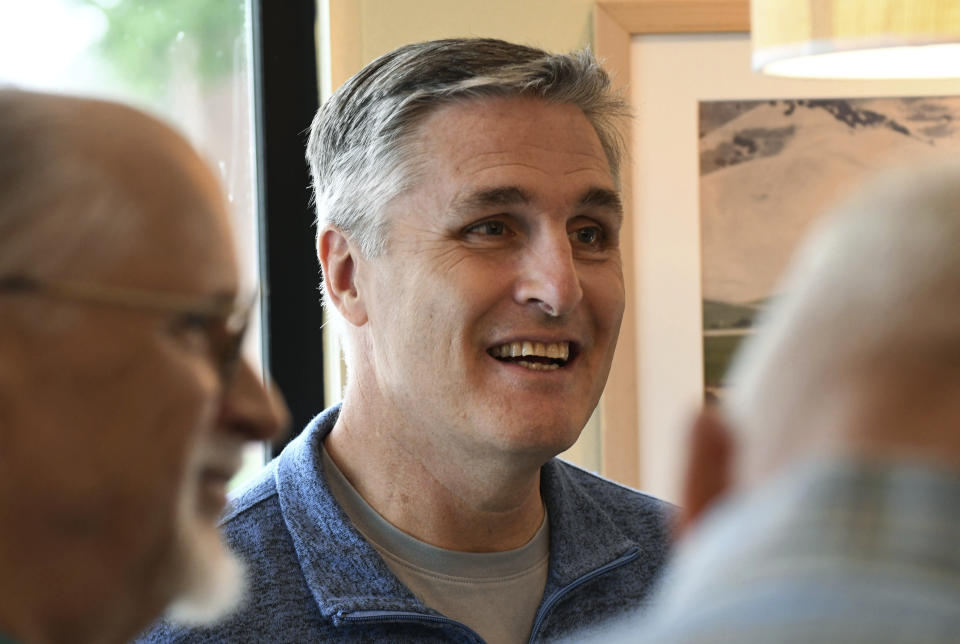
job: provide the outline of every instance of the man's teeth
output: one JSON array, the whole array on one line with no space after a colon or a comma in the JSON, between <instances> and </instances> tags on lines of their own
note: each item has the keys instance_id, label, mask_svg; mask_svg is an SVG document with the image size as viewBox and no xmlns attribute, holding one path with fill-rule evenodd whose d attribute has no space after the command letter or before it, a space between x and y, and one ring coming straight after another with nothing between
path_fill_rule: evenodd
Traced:
<instances>
[{"instance_id":1,"label":"man's teeth","mask_svg":"<svg viewBox=\"0 0 960 644\"><path fill-rule=\"evenodd\" d=\"M543 371L560 369L560 365L556 363L541 363L526 361L521 359L514 363L532 370L541 370Z\"/></svg>"},{"instance_id":2,"label":"man's teeth","mask_svg":"<svg viewBox=\"0 0 960 644\"><path fill-rule=\"evenodd\" d=\"M503 359L515 359L514 363L535 370L550 370L557 369L568 360L570 351L569 342L563 342L545 343L528 341L507 343L490 349L490 353L493 357ZM548 358L557 362L548 362L523 360L524 357Z\"/></svg>"}]
</instances>

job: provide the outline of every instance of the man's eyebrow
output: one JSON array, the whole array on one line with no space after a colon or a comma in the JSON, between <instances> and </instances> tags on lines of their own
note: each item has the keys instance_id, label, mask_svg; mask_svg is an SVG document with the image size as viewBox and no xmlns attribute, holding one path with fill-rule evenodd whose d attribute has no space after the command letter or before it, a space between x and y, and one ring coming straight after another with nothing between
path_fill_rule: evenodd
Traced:
<instances>
[{"instance_id":1,"label":"man's eyebrow","mask_svg":"<svg viewBox=\"0 0 960 644\"><path fill-rule=\"evenodd\" d=\"M209 297L210 300L220 302L229 303L237 301L242 296L236 290L224 288L226 289L218 289L212 293Z\"/></svg>"},{"instance_id":2,"label":"man's eyebrow","mask_svg":"<svg viewBox=\"0 0 960 644\"><path fill-rule=\"evenodd\" d=\"M455 200L454 209L458 211L467 211L482 210L494 207L505 207L530 204L534 198L524 189L514 186L506 186L487 189L482 189L463 196ZM618 218L622 218L623 212L622 200L617 192L611 189L594 187L587 190L577 203L579 207L590 207L606 209L614 213Z\"/></svg>"},{"instance_id":3,"label":"man's eyebrow","mask_svg":"<svg viewBox=\"0 0 960 644\"><path fill-rule=\"evenodd\" d=\"M580 198L579 205L582 207L594 207L606 209L615 213L618 217L622 218L623 214L623 206L622 201L618 193L612 190L604 188L591 188Z\"/></svg>"},{"instance_id":4,"label":"man's eyebrow","mask_svg":"<svg viewBox=\"0 0 960 644\"><path fill-rule=\"evenodd\" d=\"M460 197L454 203L454 209L460 211L468 211L481 210L493 207L515 206L529 204L532 200L531 195L521 188L514 186L501 187L479 190Z\"/></svg>"}]
</instances>

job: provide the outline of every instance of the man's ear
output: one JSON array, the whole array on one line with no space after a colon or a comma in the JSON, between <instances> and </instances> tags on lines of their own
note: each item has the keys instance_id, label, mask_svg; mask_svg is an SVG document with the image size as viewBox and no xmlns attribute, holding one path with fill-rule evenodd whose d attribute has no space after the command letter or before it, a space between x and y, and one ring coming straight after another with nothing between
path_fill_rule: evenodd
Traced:
<instances>
[{"instance_id":1,"label":"man's ear","mask_svg":"<svg viewBox=\"0 0 960 644\"><path fill-rule=\"evenodd\" d=\"M348 322L356 326L361 326L367 322L367 314L357 281L357 259L360 255L347 237L337 229L328 227L324 229L318 239L318 257L321 264L327 295L330 302Z\"/></svg>"},{"instance_id":2,"label":"man's ear","mask_svg":"<svg viewBox=\"0 0 960 644\"><path fill-rule=\"evenodd\" d=\"M675 536L679 538L689 530L716 501L730 489L732 482L732 461L735 448L731 431L717 410L711 406L706 406L698 413L692 425L688 439L686 469L683 475L681 507L674 524Z\"/></svg>"}]
</instances>

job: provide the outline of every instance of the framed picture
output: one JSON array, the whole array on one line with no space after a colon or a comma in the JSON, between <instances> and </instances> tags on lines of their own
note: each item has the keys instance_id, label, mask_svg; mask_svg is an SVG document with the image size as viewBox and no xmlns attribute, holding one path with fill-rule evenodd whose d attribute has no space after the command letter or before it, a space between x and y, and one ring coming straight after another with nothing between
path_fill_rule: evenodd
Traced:
<instances>
[{"instance_id":1,"label":"framed picture","mask_svg":"<svg viewBox=\"0 0 960 644\"><path fill-rule=\"evenodd\" d=\"M777 281L812 222L845 196L848 191L885 166L906 163L925 163L947 155L955 158L960 150L960 96L934 97L819 98L703 101L699 102L699 171L704 367L704 384L708 397L721 397L728 383L724 377L730 358L741 341L753 331L755 318L777 293Z\"/></svg>"},{"instance_id":2,"label":"framed picture","mask_svg":"<svg viewBox=\"0 0 960 644\"><path fill-rule=\"evenodd\" d=\"M858 81L782 79L754 74L750 67L748 0L610 0L597 3L595 17L595 48L629 98L634 114L628 134L632 150L624 184L629 213L623 246L628 305L616 358L602 406L603 474L676 501L687 425L704 397L703 310L703 258L701 254L701 168L700 105L734 102L960 96L960 80L930 81ZM837 183L838 192L849 187L845 181Z\"/></svg>"}]
</instances>

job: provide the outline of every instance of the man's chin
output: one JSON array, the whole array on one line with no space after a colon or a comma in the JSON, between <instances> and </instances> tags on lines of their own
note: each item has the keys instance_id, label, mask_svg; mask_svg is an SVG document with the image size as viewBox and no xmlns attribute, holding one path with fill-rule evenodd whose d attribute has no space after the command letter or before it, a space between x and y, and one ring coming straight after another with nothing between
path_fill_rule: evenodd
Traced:
<instances>
[{"instance_id":1,"label":"man's chin","mask_svg":"<svg viewBox=\"0 0 960 644\"><path fill-rule=\"evenodd\" d=\"M189 626L206 626L219 622L239 607L245 596L247 584L245 567L238 557L227 548L214 525L206 525L206 521L199 521L193 524L193 534L184 534L180 544L181 581L178 593L168 607L166 616L170 621Z\"/></svg>"}]
</instances>

